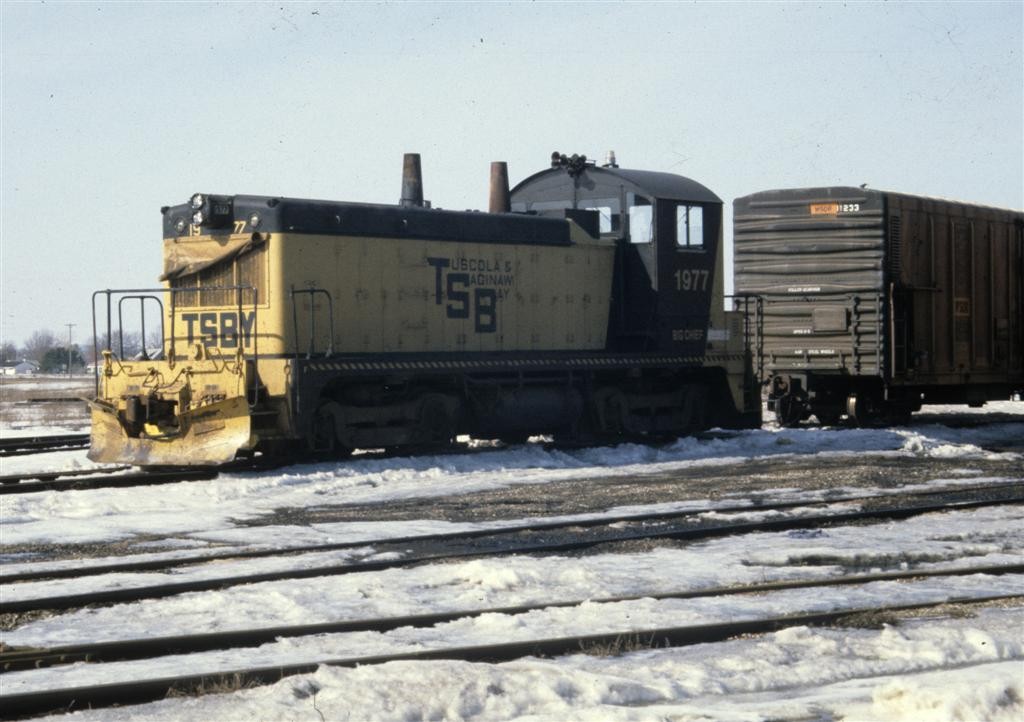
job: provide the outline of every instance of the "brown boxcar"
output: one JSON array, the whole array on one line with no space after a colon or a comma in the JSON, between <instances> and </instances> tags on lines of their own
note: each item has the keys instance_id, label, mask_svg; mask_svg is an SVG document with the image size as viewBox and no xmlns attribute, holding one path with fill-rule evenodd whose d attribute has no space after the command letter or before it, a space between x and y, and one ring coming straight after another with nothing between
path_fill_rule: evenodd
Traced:
<instances>
[{"instance_id":1,"label":"brown boxcar","mask_svg":"<svg viewBox=\"0 0 1024 722\"><path fill-rule=\"evenodd\" d=\"M1023 212L851 186L763 191L737 199L734 204L735 275L737 291L762 298L762 374L769 389L769 406L783 424L794 424L815 415L821 423L835 423L845 413L858 423L903 420L926 403L962 403L977 406L988 400L1007 399L1024 388L1024 253Z\"/></svg>"}]
</instances>

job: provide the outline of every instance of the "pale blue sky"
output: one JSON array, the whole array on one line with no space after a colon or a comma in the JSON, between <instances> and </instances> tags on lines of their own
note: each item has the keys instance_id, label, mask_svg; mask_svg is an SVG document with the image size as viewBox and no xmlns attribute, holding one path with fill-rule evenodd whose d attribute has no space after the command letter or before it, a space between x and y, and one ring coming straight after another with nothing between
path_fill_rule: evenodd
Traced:
<instances>
[{"instance_id":1,"label":"pale blue sky","mask_svg":"<svg viewBox=\"0 0 1024 722\"><path fill-rule=\"evenodd\" d=\"M76 323L75 340L89 336L89 297L95 288L154 287L161 267L160 206L184 202L192 192L247 193L393 203L399 196L402 152L421 152L426 197L446 208L485 208L489 161L507 160L513 183L545 166L552 150L600 158L614 148L623 167L676 172L703 182L726 201L761 189L828 184L855 184L1019 208L1024 207L1024 2L916 3L135 3L14 3L2 1L0 265L0 337L20 342L38 327L65 334L64 323Z\"/></svg>"}]
</instances>

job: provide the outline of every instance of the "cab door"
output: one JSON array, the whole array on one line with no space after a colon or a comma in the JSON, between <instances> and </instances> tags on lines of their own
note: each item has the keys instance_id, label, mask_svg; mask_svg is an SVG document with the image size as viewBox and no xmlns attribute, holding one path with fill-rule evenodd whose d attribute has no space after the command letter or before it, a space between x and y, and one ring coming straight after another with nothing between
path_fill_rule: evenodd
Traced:
<instances>
[{"instance_id":1,"label":"cab door","mask_svg":"<svg viewBox=\"0 0 1024 722\"><path fill-rule=\"evenodd\" d=\"M715 261L721 225L721 205L695 203L673 200L658 200L657 205L657 238L659 314L658 335L659 347L691 356L702 356L705 348L711 297L715 279Z\"/></svg>"}]
</instances>

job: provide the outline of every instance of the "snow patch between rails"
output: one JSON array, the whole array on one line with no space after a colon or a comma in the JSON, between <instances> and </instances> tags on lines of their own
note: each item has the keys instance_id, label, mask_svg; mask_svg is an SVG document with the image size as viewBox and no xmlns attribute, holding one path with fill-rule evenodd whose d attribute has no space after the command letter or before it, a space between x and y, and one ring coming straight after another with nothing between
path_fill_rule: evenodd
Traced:
<instances>
[{"instance_id":1,"label":"snow patch between rails","mask_svg":"<svg viewBox=\"0 0 1024 722\"><path fill-rule=\"evenodd\" d=\"M612 722L643 722L668 719L715 721L787 719L881 719L910 722L971 721L1016 722L1024 712L1021 668L1024 652L1019 636L1024 609L982 609L975 618L910 621L880 629L813 629L798 627L756 637L670 649L644 649L615 656L574 655L547 660L529 658L496 665L455 661L399 662L353 668L320 667L314 674L290 677L274 685L196 699L170 699L142 706L80 712L74 717L81 722L147 720L155 722L216 719L225 722L259 719L268 722L301 719L356 719L366 722L403 722L410 719L442 719L454 722L519 719L541 722L605 720Z\"/></svg>"},{"instance_id":2,"label":"snow patch between rails","mask_svg":"<svg viewBox=\"0 0 1024 722\"><path fill-rule=\"evenodd\" d=\"M270 581L135 603L81 610L29 622L0 636L5 645L48 646L91 640L129 639L159 634L188 634L194 629L222 629L312 623L525 604L693 590L794 578L821 579L843 575L915 568L928 569L1019 563L1024 545L1024 510L1018 507L995 507L910 518L897 524L833 526L819 534L798 536L785 532L758 533L631 553L604 553L579 556L551 555L477 559L297 580ZM345 561L346 551L293 557L243 560L175 569L165 573L124 573L77 579L17 583L4 591L7 601L45 596L205 578ZM999 588L1024 591L1020 577L1003 577ZM986 539L975 539L978 529L985 529ZM813 594L822 596L834 593L819 589ZM941 589L943 580L927 583Z\"/></svg>"}]
</instances>

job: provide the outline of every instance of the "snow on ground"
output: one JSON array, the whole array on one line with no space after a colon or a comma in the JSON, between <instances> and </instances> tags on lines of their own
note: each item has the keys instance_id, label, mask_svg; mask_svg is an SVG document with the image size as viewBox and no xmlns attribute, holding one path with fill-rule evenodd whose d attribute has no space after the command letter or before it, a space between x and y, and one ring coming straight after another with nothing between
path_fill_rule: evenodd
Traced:
<instances>
[{"instance_id":1,"label":"snow on ground","mask_svg":"<svg viewBox=\"0 0 1024 722\"><path fill-rule=\"evenodd\" d=\"M618 656L575 656L492 665L457 662L406 662L346 669L328 667L269 686L226 694L75 714L80 720L451 720L767 720L772 719L1017 720L1024 716L1024 608L980 610L976 617L921 619L879 629L785 629L778 633L677 649L632 651ZM944 459L949 462L941 477L913 488L1020 480L984 479L971 460L994 458L1016 461L1024 455L985 450L1021 444L1024 417L972 429L954 429L930 423L880 430L768 427L715 439L683 439L659 449L634 445L561 452L532 444L484 454L388 459L366 458L158 487L37 494L0 498L3 545L143 538L179 548L149 557L197 555L211 543L278 546L366 540L487 526L427 520L251 527L245 525L279 508L325 506L455 494L584 477L626 476L792 456ZM70 612L28 622L1 636L4 644L56 644L462 609L699 589L796 577L826 577L861 571L1019 563L1024 549L1024 509L1007 507L954 512L889 523L751 535L631 553L489 559L261 584ZM4 674L3 694L74 684L358 656L466 644L754 618L808 611L1024 592L1024 575L976 576L690 599L596 603L513 616L492 614L422 629L281 639L262 647L103 665L79 665ZM270 570L282 560L263 559L147 574L103 575L87 582L49 581L4 588L4 599L83 590ZM82 451L0 460L0 473L91 466ZM374 555L372 548L296 556L286 562L308 567ZM759 493L812 500L873 489L832 489L812 491L775 489ZM613 510L606 513L713 507L707 499ZM6 556L5 572L44 566L25 557ZM985 410L1020 415L1024 406L1018 403Z\"/></svg>"},{"instance_id":2,"label":"snow on ground","mask_svg":"<svg viewBox=\"0 0 1024 722\"><path fill-rule=\"evenodd\" d=\"M939 404L923 406L915 415L966 415L971 416L993 414L1006 414L1017 415L1024 414L1024 399L1016 400L990 401L978 408L972 408L968 406L951 404L947 405Z\"/></svg>"},{"instance_id":3,"label":"snow on ground","mask_svg":"<svg viewBox=\"0 0 1024 722\"><path fill-rule=\"evenodd\" d=\"M206 652L100 665L84 663L4 674L4 693L11 694L67 686L71 687L173 676L187 670L189 674L209 674L249 668L312 663L322 660L358 658L415 651L580 635L628 633L648 629L723 623L776 617L791 614L863 609L894 604L924 604L942 602L952 597L977 598L1024 593L1024 575L989 576L974 575L909 582L879 582L850 587L825 587L813 590L788 590L756 595L720 596L685 599L641 600L601 604L589 602L573 607L544 609L517 615L487 614L422 628L403 627L389 632L358 632L283 639L258 647ZM152 628L146 638L165 634L165 624ZM261 594L271 601L275 597L264 589Z\"/></svg>"},{"instance_id":4,"label":"snow on ground","mask_svg":"<svg viewBox=\"0 0 1024 722\"><path fill-rule=\"evenodd\" d=\"M784 719L831 719L936 722L940 720L1014 722L1024 716L1024 644L1019 636L1024 614L1021 608L981 610L976 617L918 620L876 629L791 627L773 634L681 648L636 651L616 656L575 655L553 659L528 658L502 664L478 664L454 661L400 662L351 668L322 667L314 674L289 677L274 685L199 698L178 698L141 706L74 713L69 719L82 722L161 722L216 719L221 721L354 720L369 722L522 720L531 722L695 720L761 721Z\"/></svg>"},{"instance_id":5,"label":"snow on ground","mask_svg":"<svg viewBox=\"0 0 1024 722\"><path fill-rule=\"evenodd\" d=\"M89 419L85 402L63 402L33 403L30 399L75 398L81 399L92 395L94 386L92 377L39 376L31 378L21 377L0 377L0 438L24 436L70 434L87 432Z\"/></svg>"},{"instance_id":6,"label":"snow on ground","mask_svg":"<svg viewBox=\"0 0 1024 722\"><path fill-rule=\"evenodd\" d=\"M268 626L337 619L338 613L355 618L412 613L417 608L440 610L466 606L495 606L555 599L544 591L557 587L561 599L579 599L709 587L774 579L906 568L947 567L966 557L974 565L1015 563L1024 547L1024 510L1006 506L942 514L941 533L936 531L936 514L912 518L895 527L884 524L744 535L638 554L596 555L570 559L562 557L480 559L460 564L429 565L375 573L368 578L380 579L387 608L377 608L383 595L366 592L366 573L321 577L313 594L293 581L271 582L220 591L223 617L203 620L212 628L229 628L236 613L248 625ZM81 579L60 579L21 583L5 589L5 601L265 573L294 568L311 568L385 558L369 548L220 562L159 572L113 573ZM92 639L108 628L117 639L144 635L150 613L172 628L177 614L194 621L191 596L149 601L144 608L126 616L117 608L91 610L80 622L57 622L57 630L86 629ZM12 636L0 635L9 644L61 644L60 636L39 640L31 636L37 625L31 624ZM263 593L283 603L280 610L262 600L247 607ZM9 564L3 568L9 574L34 566ZM384 538L392 522L378 522ZM301 609L302 618L290 617L291 608Z\"/></svg>"},{"instance_id":7,"label":"snow on ground","mask_svg":"<svg viewBox=\"0 0 1024 722\"><path fill-rule=\"evenodd\" d=\"M41 646L182 634L198 629L210 631L473 609L701 589L787 578L821 578L859 571L1019 563L1024 542L1024 509L993 508L923 516L898 523L747 535L640 553L486 559L302 580L263 583L78 611L29 622L2 636L4 645ZM496 639L506 641L752 619L795 613L939 601L955 596L1024 595L1024 574L995 577L982 575L774 592L763 594L604 603L586 602L576 607L547 609L520 615L489 614L423 629L402 628L386 633L333 634L280 640L256 649L210 652L120 664L82 665L4 674L5 693L172 675L183 668L198 673L356 657L447 646L484 644ZM44 593L71 583L55 581L16 586ZM123 575L113 575L113 583L120 585Z\"/></svg>"},{"instance_id":8,"label":"snow on ground","mask_svg":"<svg viewBox=\"0 0 1024 722\"><path fill-rule=\"evenodd\" d=\"M322 577L306 581L284 580L79 611L29 622L0 636L2 643L22 646L63 644L144 637L159 629L161 634L184 634L195 628L214 630L299 624L443 611L703 589L793 578L824 578L845 574L906 569L929 569L1019 563L1024 549L1024 508L994 507L914 517L900 522L742 535L641 552L580 556L500 557ZM108 589L275 570L284 566L307 567L328 561L344 562L343 555L321 554L220 563L164 573L110 574L86 580L54 580L14 585L4 590L7 601L97 589Z\"/></svg>"},{"instance_id":9,"label":"snow on ground","mask_svg":"<svg viewBox=\"0 0 1024 722\"><path fill-rule=\"evenodd\" d=\"M876 430L858 429L766 429L738 432L726 438L700 439L689 437L659 448L631 444L575 450L552 450L533 444L487 453L380 459L354 459L350 461L300 465L261 473L225 474L214 480L162 485L157 493L148 487L11 495L0 498L4 544L25 544L52 541L79 543L124 539L137 535L175 535L236 529L248 521L282 508L383 502L388 500L445 496L531 484L544 484L567 479L653 474L686 468L729 465L760 458L815 455L831 458L869 454L881 457L927 457L966 461L987 458L1019 459L1024 454L988 452L984 447L1019 441L1024 432L1024 421L996 424L970 429L951 429L940 425ZM27 457L42 465L53 454Z\"/></svg>"}]
</instances>

